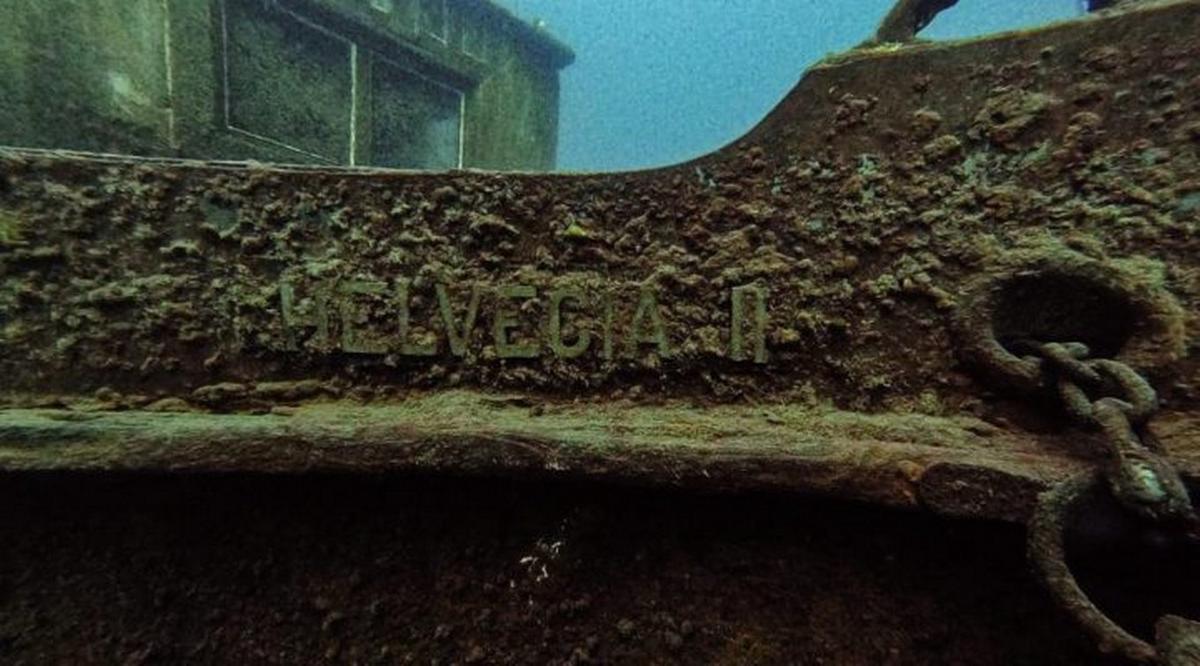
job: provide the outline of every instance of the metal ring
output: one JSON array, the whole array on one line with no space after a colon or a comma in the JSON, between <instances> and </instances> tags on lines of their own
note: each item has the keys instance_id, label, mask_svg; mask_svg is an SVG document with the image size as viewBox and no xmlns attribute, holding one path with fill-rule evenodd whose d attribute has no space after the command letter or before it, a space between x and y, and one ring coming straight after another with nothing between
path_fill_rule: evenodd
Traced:
<instances>
[{"instance_id":1,"label":"metal ring","mask_svg":"<svg viewBox=\"0 0 1200 666\"><path fill-rule=\"evenodd\" d=\"M1152 664L1160 656L1154 646L1126 631L1107 616L1086 596L1066 562L1065 535L1069 519L1081 500L1095 495L1104 487L1103 478L1096 473L1065 481L1041 496L1029 524L1027 552L1043 583L1059 603L1094 641L1101 652L1107 654L1118 653L1131 660Z\"/></svg>"},{"instance_id":2,"label":"metal ring","mask_svg":"<svg viewBox=\"0 0 1200 666\"><path fill-rule=\"evenodd\" d=\"M1172 295L1160 286L1147 284L1142 277L1097 260L1070 252L1048 251L1008 251L995 258L993 267L966 287L954 311L952 325L959 359L998 386L1022 394L1047 394L1056 390L1049 372L1043 372L1041 363L1027 359L1019 348L1007 349L997 338L1002 335L1007 338L1038 334L1021 326L1010 326L996 316L1011 295L1009 289L1014 285L1051 285L1065 280L1086 287L1132 316L1132 337L1107 340L1106 344L1117 348L1094 351L1116 354L1117 359L1146 371L1162 368L1186 356L1187 342L1184 312ZM1080 322L1077 331L1057 331L1071 339L1087 338L1093 322ZM1043 308L1048 303L1031 301L1027 304L1007 304L1013 308ZM1072 355L1080 350L1071 346L1067 351ZM1011 345L1015 340L1005 339L1004 344Z\"/></svg>"}]
</instances>

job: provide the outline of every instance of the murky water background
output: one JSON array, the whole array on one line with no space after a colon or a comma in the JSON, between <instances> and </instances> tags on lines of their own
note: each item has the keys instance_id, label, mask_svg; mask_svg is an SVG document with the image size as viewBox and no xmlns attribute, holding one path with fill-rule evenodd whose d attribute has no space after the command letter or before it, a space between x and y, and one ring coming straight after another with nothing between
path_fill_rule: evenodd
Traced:
<instances>
[{"instance_id":1,"label":"murky water background","mask_svg":"<svg viewBox=\"0 0 1200 666\"><path fill-rule=\"evenodd\" d=\"M504 4L529 21L541 21L576 50L579 59L564 72L559 167L567 170L606 170L658 166L698 156L734 140L762 118L794 86L802 71L829 54L851 48L869 38L894 0L850 0L843 2L776 0L502 0ZM1066 19L1085 13L1078 0L964 0L938 17L921 35L931 39L957 39Z\"/></svg>"},{"instance_id":2,"label":"murky water background","mask_svg":"<svg viewBox=\"0 0 1200 666\"><path fill-rule=\"evenodd\" d=\"M894 0L839 2L767 0L497 0L205 0L171 6L159 0L74 2L18 0L0 8L0 145L223 159L340 164L438 170L462 167L501 170L621 170L668 165L713 151L746 133L794 86L804 71L827 56L868 40ZM930 39L956 39L1076 17L1085 12L1083 0L1005 1L965 0L940 15L921 36Z\"/></svg>"}]
</instances>

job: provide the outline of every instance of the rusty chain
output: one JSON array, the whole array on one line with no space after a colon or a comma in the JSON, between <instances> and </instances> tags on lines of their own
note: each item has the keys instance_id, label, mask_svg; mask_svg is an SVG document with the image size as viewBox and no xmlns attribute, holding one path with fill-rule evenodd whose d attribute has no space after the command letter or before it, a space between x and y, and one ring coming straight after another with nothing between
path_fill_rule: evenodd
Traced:
<instances>
[{"instance_id":1,"label":"rusty chain","mask_svg":"<svg viewBox=\"0 0 1200 666\"><path fill-rule=\"evenodd\" d=\"M1159 409L1158 395L1148 381L1128 365L1111 359L1090 358L1090 349L1082 343L1020 341L1012 345L1013 351L1039 362L1048 382L1055 388L1068 416L1077 426L1101 432L1109 453L1105 477L1115 498L1124 506L1142 518L1158 523L1180 522L1195 525L1197 520L1185 484L1156 441L1143 427Z\"/></svg>"},{"instance_id":2,"label":"rusty chain","mask_svg":"<svg viewBox=\"0 0 1200 666\"><path fill-rule=\"evenodd\" d=\"M1008 350L1038 368L1044 386L1056 392L1068 417L1077 426L1100 433L1107 449L1107 462L1099 474L1068 481L1043 496L1030 523L1029 553L1046 586L1106 653L1116 652L1136 661L1174 666L1200 665L1200 624L1176 617L1165 616L1158 622L1156 646L1125 631L1095 606L1080 587L1066 562L1064 537L1073 507L1098 492L1103 482L1120 505L1142 519L1157 525L1179 529L1193 539L1200 538L1200 524L1182 478L1146 426L1159 407L1158 395L1148 381L1129 365L1111 359L1093 358L1087 345L1075 342L1043 342L1022 339L1007 346Z\"/></svg>"}]
</instances>

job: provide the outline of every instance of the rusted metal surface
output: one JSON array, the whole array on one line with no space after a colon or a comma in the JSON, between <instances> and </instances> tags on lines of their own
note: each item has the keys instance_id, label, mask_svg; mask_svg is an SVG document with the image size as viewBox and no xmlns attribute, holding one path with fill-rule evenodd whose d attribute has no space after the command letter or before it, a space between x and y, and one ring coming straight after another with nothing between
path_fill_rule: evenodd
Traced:
<instances>
[{"instance_id":1,"label":"rusted metal surface","mask_svg":"<svg viewBox=\"0 0 1200 666\"><path fill-rule=\"evenodd\" d=\"M0 463L5 469L450 469L573 474L720 487L780 487L903 505L925 505L955 513L1023 519L1037 491L1095 462L1104 452L1054 415L999 391L979 366L995 340L1024 336L1080 340L1149 374L1166 406L1154 427L1174 462L1189 474L1200 473L1194 331L1200 298L1200 43L1200 3L1162 3L1029 32L960 43L860 49L817 66L757 129L718 154L685 165L643 173L592 175L409 174L164 161L5 150L0 183L0 338L3 397Z\"/></svg>"},{"instance_id":2,"label":"rusted metal surface","mask_svg":"<svg viewBox=\"0 0 1200 666\"><path fill-rule=\"evenodd\" d=\"M1066 561L1065 535L1074 516L1072 509L1082 498L1095 493L1102 485L1098 478L1083 477L1062 484L1046 496L1030 523L1030 556L1047 586L1092 638L1102 653L1119 653L1134 661L1147 663L1155 661L1157 654L1155 647L1121 628L1090 600L1077 582Z\"/></svg>"},{"instance_id":3,"label":"rusted metal surface","mask_svg":"<svg viewBox=\"0 0 1200 666\"><path fill-rule=\"evenodd\" d=\"M1159 652L1163 655L1163 663L1170 665L1193 666L1200 663L1200 624L1175 616L1167 616L1158 623L1157 634Z\"/></svg>"},{"instance_id":4,"label":"rusted metal surface","mask_svg":"<svg viewBox=\"0 0 1200 666\"><path fill-rule=\"evenodd\" d=\"M848 503L809 501L766 493L721 495L588 484L514 483L506 480L316 475L273 477L170 475L13 474L0 478L0 661L14 666L53 663L452 664L712 664L723 666L823 663L853 666L952 664L978 666L1102 664L1087 641L1054 607L1026 569L1019 526L948 520Z\"/></svg>"},{"instance_id":5,"label":"rusted metal surface","mask_svg":"<svg viewBox=\"0 0 1200 666\"><path fill-rule=\"evenodd\" d=\"M65 412L53 410L14 410L7 413L0 432L10 444L0 455L0 463L7 470L104 470L137 469L280 472L418 470L535 477L586 477L657 485L731 490L770 489L832 495L901 507L928 507L946 514L994 517L1020 522L1029 514L1035 493L1086 469L1086 462L1045 453L1056 445L1056 437L1016 437L974 419L931 424L920 416L880 418L838 412L814 413L777 408L600 405L540 407L543 413L459 391L388 406L352 406L336 402L287 410L287 415L148 414L143 412Z\"/></svg>"},{"instance_id":6,"label":"rusted metal surface","mask_svg":"<svg viewBox=\"0 0 1200 666\"><path fill-rule=\"evenodd\" d=\"M1131 633L1107 615L1084 591L1068 563L1066 537L1078 517L1080 506L1102 496L1106 481L1099 475L1082 475L1077 478L1059 485L1052 491L1044 494L1029 524L1029 556L1044 584L1058 602L1090 637L1102 653L1119 655L1133 662L1162 664L1168 666L1195 664L1200 637L1197 623L1173 615L1164 615L1156 621L1156 645Z\"/></svg>"}]
</instances>

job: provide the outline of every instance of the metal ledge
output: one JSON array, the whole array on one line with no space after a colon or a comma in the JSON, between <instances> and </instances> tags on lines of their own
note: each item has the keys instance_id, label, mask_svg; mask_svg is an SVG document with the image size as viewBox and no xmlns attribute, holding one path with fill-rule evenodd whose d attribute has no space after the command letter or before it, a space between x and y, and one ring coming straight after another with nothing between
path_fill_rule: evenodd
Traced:
<instances>
[{"instance_id":1,"label":"metal ledge","mask_svg":"<svg viewBox=\"0 0 1200 666\"><path fill-rule=\"evenodd\" d=\"M7 471L102 471L303 473L319 471L368 472L420 471L599 480L718 491L766 490L795 492L931 511L942 514L1020 521L1026 518L1039 491L1095 465L1087 453L1102 451L1085 438L1011 433L970 417L935 417L917 414L868 414L777 405L700 407L679 403L650 406L614 403L536 404L520 399L454 390L375 406L336 400L276 409L264 414L43 409L0 410L0 469ZM1198 425L1192 419L1164 418L1161 430L1166 445L1184 451ZM1180 459L1189 472L1200 472L1200 451L1188 451Z\"/></svg>"}]
</instances>

